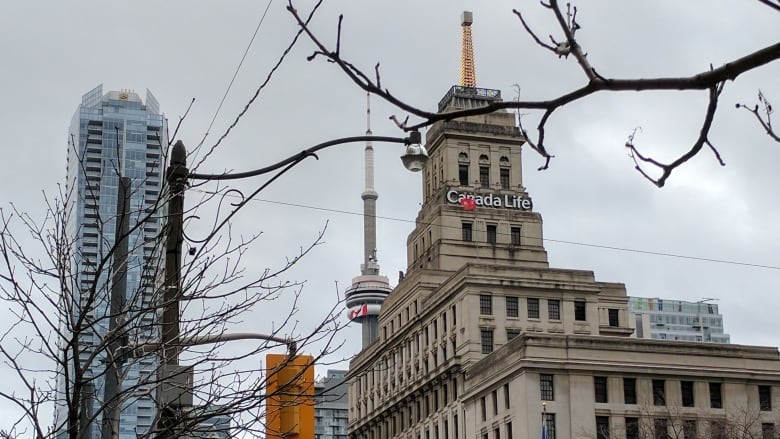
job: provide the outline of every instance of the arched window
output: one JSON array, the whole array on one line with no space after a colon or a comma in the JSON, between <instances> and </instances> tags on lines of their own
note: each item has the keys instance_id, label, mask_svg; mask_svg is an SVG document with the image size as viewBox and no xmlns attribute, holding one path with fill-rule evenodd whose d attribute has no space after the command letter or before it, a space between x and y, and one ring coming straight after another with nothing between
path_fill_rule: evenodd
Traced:
<instances>
[{"instance_id":1,"label":"arched window","mask_svg":"<svg viewBox=\"0 0 780 439\"><path fill-rule=\"evenodd\" d=\"M458 156L458 160L459 164L458 166L459 174L459 184L462 186L468 186L469 182L469 161L468 154L464 152L460 152Z\"/></svg>"},{"instance_id":2,"label":"arched window","mask_svg":"<svg viewBox=\"0 0 780 439\"><path fill-rule=\"evenodd\" d=\"M510 164L509 160L506 156L502 156L499 161L500 173L500 184L502 189L510 189Z\"/></svg>"},{"instance_id":3,"label":"arched window","mask_svg":"<svg viewBox=\"0 0 780 439\"><path fill-rule=\"evenodd\" d=\"M489 159L487 155L484 154L479 157L479 178L480 186L487 189L490 185L490 164Z\"/></svg>"}]
</instances>

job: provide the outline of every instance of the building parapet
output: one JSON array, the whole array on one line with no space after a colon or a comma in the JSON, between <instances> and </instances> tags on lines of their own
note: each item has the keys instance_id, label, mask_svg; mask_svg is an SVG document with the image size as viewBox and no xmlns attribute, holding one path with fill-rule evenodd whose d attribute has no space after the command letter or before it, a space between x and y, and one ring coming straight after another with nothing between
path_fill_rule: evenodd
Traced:
<instances>
[{"instance_id":1,"label":"building parapet","mask_svg":"<svg viewBox=\"0 0 780 439\"><path fill-rule=\"evenodd\" d=\"M750 370L752 375L759 375L763 373L777 374L775 366L764 369L757 366L780 361L780 353L776 347L737 345L719 345L679 341L675 342L621 337L551 334L534 334L524 333L471 366L466 372L469 381L483 384L489 381L488 377L498 376L507 370L516 368L519 362L527 363L527 367L532 367L537 362L540 368L558 364L568 369L576 369L578 364L586 364L589 369L597 368L600 363L605 367L613 367L617 365L627 371L629 366L640 367L644 370L666 369L679 371L682 367L694 372L704 366L709 360L700 365L694 358L710 357L722 360L728 364L719 363L711 368L727 373ZM601 360L602 354L590 354L586 352L599 350L630 355L634 359L624 358L617 363L613 360ZM641 357L646 355L662 355L665 361L644 362ZM547 349L564 349L557 355L551 355ZM537 349L546 350L542 355ZM679 361L669 361L675 358Z\"/></svg>"},{"instance_id":2,"label":"building parapet","mask_svg":"<svg viewBox=\"0 0 780 439\"><path fill-rule=\"evenodd\" d=\"M501 101L501 94L500 90L472 87L454 85L450 89L440 101L438 105L439 112L442 112L453 100L453 98L464 98L475 101L484 101L484 105L486 105L493 101Z\"/></svg>"}]
</instances>

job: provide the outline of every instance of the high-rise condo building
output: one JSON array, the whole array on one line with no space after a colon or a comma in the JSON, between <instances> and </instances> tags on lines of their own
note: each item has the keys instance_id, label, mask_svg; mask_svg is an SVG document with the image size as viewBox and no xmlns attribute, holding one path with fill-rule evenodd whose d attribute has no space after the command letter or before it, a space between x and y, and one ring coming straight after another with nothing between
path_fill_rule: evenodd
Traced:
<instances>
[{"instance_id":1,"label":"high-rise condo building","mask_svg":"<svg viewBox=\"0 0 780 439\"><path fill-rule=\"evenodd\" d=\"M160 203L164 176L162 171L168 142L166 122L153 95L148 90L144 101L133 91L110 91L104 94L102 84L84 95L73 117L68 134L67 161L67 232L71 265L70 279L62 294L63 318L61 324L63 333L76 337L79 348L76 360L72 346L61 346L68 366L59 370L54 429L59 437L66 435L68 407L78 406L80 423L89 430L88 438L99 438L107 401L120 394L119 439L135 438L151 428L156 415L154 375L158 360L154 354L118 362L118 382L107 386L105 377L114 374L106 365L107 346L139 345L156 339L156 296L161 277L160 242L164 220L164 206ZM112 294L119 311L111 313ZM79 400L73 403L77 391Z\"/></svg>"},{"instance_id":2,"label":"high-rise condo building","mask_svg":"<svg viewBox=\"0 0 780 439\"><path fill-rule=\"evenodd\" d=\"M716 299L705 299L695 302L654 298L633 297L629 297L628 306L630 317L634 321L629 322L635 329L635 337L640 338L646 338L663 340L700 341L716 343L730 343L730 336L724 332L723 316L719 313L717 304L709 303Z\"/></svg>"},{"instance_id":3,"label":"high-rise condo building","mask_svg":"<svg viewBox=\"0 0 780 439\"><path fill-rule=\"evenodd\" d=\"M346 375L346 370L328 370L327 375L315 384L315 428L314 439L347 439L348 415L348 405Z\"/></svg>"}]
</instances>

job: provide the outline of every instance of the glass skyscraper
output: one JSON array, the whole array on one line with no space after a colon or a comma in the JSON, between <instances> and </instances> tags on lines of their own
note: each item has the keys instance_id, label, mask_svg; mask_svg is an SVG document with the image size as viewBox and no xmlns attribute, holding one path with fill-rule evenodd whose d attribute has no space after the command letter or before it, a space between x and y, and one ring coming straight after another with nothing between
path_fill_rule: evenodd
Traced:
<instances>
[{"instance_id":1,"label":"glass skyscraper","mask_svg":"<svg viewBox=\"0 0 780 439\"><path fill-rule=\"evenodd\" d=\"M346 378L347 371L341 370L327 370L327 376L315 385L315 439L348 439L348 389Z\"/></svg>"},{"instance_id":2,"label":"glass skyscraper","mask_svg":"<svg viewBox=\"0 0 780 439\"><path fill-rule=\"evenodd\" d=\"M77 340L78 349L63 343L61 357L67 360L67 368L60 365L54 427L58 437L66 436L68 405L79 404L81 425L88 425L89 438L99 438L106 398L111 398L111 390L106 395L106 345L113 340L117 345L134 346L157 341L156 310L162 276L161 250L165 208L162 198L164 176L162 171L168 144L167 126L154 96L147 90L145 102L133 91L110 91L104 94L101 85L84 95L74 115L68 132L66 224L71 270L62 287L62 340L67 341L69 337ZM119 369L119 390L121 405L119 439L135 438L151 429L156 414L154 382L158 359L154 354L138 358L125 358ZM123 178L128 184L129 209L124 217L127 221L126 258L115 257L118 224L122 223L119 186ZM109 313L112 290L121 297L121 311L110 318ZM117 338L112 338L108 326L113 323L119 328ZM114 260L126 260L126 272L115 265ZM74 389L81 385L79 402L74 404Z\"/></svg>"}]
</instances>

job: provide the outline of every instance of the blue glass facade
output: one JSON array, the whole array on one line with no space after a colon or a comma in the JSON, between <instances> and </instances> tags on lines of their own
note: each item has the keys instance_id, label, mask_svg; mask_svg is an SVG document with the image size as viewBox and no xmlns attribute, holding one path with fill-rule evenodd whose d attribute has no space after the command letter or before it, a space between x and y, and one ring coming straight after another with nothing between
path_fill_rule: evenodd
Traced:
<instances>
[{"instance_id":1,"label":"blue glass facade","mask_svg":"<svg viewBox=\"0 0 780 439\"><path fill-rule=\"evenodd\" d=\"M229 415L220 413L223 407L215 405L210 406L200 407L194 409L195 415L200 417L205 416L206 418L202 421L189 433L188 438L193 439L226 439L231 437L231 419Z\"/></svg>"},{"instance_id":2,"label":"blue glass facade","mask_svg":"<svg viewBox=\"0 0 780 439\"><path fill-rule=\"evenodd\" d=\"M315 385L315 439L348 439L348 401L346 375L347 371L339 370L328 370L326 377Z\"/></svg>"},{"instance_id":3,"label":"blue glass facade","mask_svg":"<svg viewBox=\"0 0 780 439\"><path fill-rule=\"evenodd\" d=\"M117 202L120 177L130 178L130 204L124 303L119 322L129 329L121 332L124 344L137 345L157 340L155 304L162 275L161 253L164 206L160 201L163 188L163 167L168 143L166 122L154 97L147 90L146 105L135 92L127 91L110 91L106 94L99 86L84 95L72 121L68 136L67 166L68 216L66 226L71 258L70 288L63 288L62 301L68 320L62 319L63 334L78 334L78 354L72 347L62 346L64 358L70 359L68 370L60 370L58 377L58 397L54 426L60 437L64 434L68 400L72 398L75 368L83 370L85 385L83 403L91 438L99 438L105 394L105 345L109 324L108 311L112 285L113 253L117 223ZM124 389L120 417L120 439L137 437L151 428L156 413L154 376L158 361L154 354L140 358L128 359L120 371L120 389ZM77 354L79 367L73 359Z\"/></svg>"}]
</instances>

